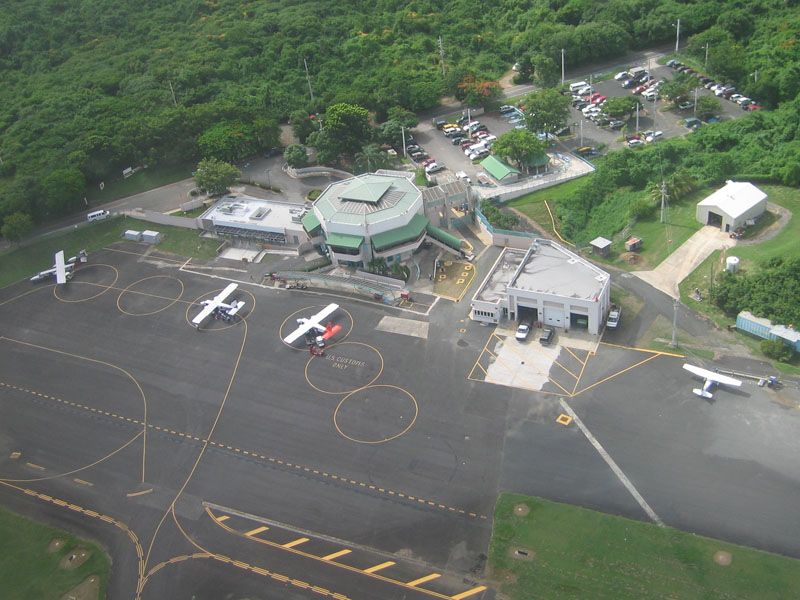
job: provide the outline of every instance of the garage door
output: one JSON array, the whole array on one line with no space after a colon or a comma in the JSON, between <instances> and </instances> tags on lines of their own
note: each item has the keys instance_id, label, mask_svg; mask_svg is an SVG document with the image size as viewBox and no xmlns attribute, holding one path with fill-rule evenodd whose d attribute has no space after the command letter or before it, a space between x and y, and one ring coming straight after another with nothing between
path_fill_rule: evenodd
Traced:
<instances>
[{"instance_id":1,"label":"garage door","mask_svg":"<svg viewBox=\"0 0 800 600\"><path fill-rule=\"evenodd\" d=\"M563 309L552 308L550 307L544 307L544 322L545 324L559 327L563 327L564 323L564 313Z\"/></svg>"}]
</instances>

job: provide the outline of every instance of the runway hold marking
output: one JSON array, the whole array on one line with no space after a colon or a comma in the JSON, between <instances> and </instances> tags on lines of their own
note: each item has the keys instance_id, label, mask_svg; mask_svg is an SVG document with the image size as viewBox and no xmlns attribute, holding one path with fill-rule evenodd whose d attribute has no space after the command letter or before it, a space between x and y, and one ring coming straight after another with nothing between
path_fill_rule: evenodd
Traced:
<instances>
[{"instance_id":1,"label":"runway hold marking","mask_svg":"<svg viewBox=\"0 0 800 600\"><path fill-rule=\"evenodd\" d=\"M292 469L317 476L323 479L333 480L340 484L369 489L373 492L398 498L411 498L415 496L372 484L354 480L329 472L284 460L277 457L265 455L250 449L248 457L262 460L279 466ZM0 386L24 392L34 396L41 397L75 408L109 417L135 425L144 426L142 421L114 413L104 412L82 404L43 394L0 381ZM232 446L224 443L206 439L192 434L172 430L152 423L147 423L146 427L157 431L163 434L174 435L181 438L212 446L221 450L225 450L244 455L245 450L237 450ZM487 516L460 508L443 504L432 500L416 497L416 504L423 504L428 507L446 511L455 515L476 519L487 520ZM135 496L149 492L143 492L134 492Z\"/></svg>"},{"instance_id":2,"label":"runway hold marking","mask_svg":"<svg viewBox=\"0 0 800 600\"><path fill-rule=\"evenodd\" d=\"M259 526L245 533L244 535L248 537L251 537L268 530L269 528L266 526Z\"/></svg>"}]
</instances>

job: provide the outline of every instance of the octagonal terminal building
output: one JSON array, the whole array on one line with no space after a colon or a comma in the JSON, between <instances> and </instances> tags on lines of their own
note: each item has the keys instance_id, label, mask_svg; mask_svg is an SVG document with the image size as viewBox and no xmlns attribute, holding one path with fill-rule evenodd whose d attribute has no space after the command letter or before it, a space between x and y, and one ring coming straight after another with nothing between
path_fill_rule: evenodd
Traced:
<instances>
[{"instance_id":1,"label":"octagonal terminal building","mask_svg":"<svg viewBox=\"0 0 800 600\"><path fill-rule=\"evenodd\" d=\"M422 193L408 177L389 174L368 173L330 184L315 201L312 208L302 220L302 224L312 241L328 253L333 264L358 267L365 267L373 259L384 258L388 264L407 259L424 242L430 223L425 215Z\"/></svg>"}]
</instances>

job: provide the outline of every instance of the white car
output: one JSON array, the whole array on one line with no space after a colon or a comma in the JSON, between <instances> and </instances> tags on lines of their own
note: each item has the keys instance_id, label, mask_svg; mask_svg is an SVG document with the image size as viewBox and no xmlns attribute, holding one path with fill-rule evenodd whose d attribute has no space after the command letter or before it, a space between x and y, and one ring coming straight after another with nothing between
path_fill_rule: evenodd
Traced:
<instances>
[{"instance_id":1,"label":"white car","mask_svg":"<svg viewBox=\"0 0 800 600\"><path fill-rule=\"evenodd\" d=\"M742 95L739 99L735 100L736 103L743 107L748 105L749 104L753 102L750 98L743 96ZM730 98L733 99L733 97Z\"/></svg>"},{"instance_id":2,"label":"white car","mask_svg":"<svg viewBox=\"0 0 800 600\"><path fill-rule=\"evenodd\" d=\"M519 341L525 341L530 334L531 328L529 324L525 323L521 323L518 327L515 334L515 338Z\"/></svg>"},{"instance_id":3,"label":"white car","mask_svg":"<svg viewBox=\"0 0 800 600\"><path fill-rule=\"evenodd\" d=\"M467 184L471 184L471 180L467 174L463 171L455 172L455 176L457 180L462 180L466 182Z\"/></svg>"},{"instance_id":4,"label":"white car","mask_svg":"<svg viewBox=\"0 0 800 600\"><path fill-rule=\"evenodd\" d=\"M619 81L623 80L628 79L630 78L630 74L626 71L622 71L614 75L614 80Z\"/></svg>"},{"instance_id":5,"label":"white car","mask_svg":"<svg viewBox=\"0 0 800 600\"><path fill-rule=\"evenodd\" d=\"M577 90L576 94L580 96L584 96L592 93L593 89L592 87L588 85L584 87Z\"/></svg>"},{"instance_id":6,"label":"white car","mask_svg":"<svg viewBox=\"0 0 800 600\"><path fill-rule=\"evenodd\" d=\"M631 148L639 147L643 145L645 143L638 139L632 139L627 142L628 147Z\"/></svg>"},{"instance_id":7,"label":"white car","mask_svg":"<svg viewBox=\"0 0 800 600\"><path fill-rule=\"evenodd\" d=\"M733 94L729 99L734 102L738 103L739 101L739 99L744 98L744 96L740 94Z\"/></svg>"},{"instance_id":8,"label":"white car","mask_svg":"<svg viewBox=\"0 0 800 600\"><path fill-rule=\"evenodd\" d=\"M589 116L589 115L598 113L602 111L601 107L597 105L592 104L582 109L582 114L583 112L584 116Z\"/></svg>"},{"instance_id":9,"label":"white car","mask_svg":"<svg viewBox=\"0 0 800 600\"><path fill-rule=\"evenodd\" d=\"M655 131L645 137L645 141L649 143L653 142L663 137L663 131Z\"/></svg>"}]
</instances>

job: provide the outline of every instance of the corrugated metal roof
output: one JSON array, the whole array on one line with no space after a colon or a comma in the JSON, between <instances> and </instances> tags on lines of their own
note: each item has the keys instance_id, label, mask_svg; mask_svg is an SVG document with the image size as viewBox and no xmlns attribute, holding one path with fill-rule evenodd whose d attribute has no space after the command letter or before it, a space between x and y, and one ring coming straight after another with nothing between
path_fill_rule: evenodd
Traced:
<instances>
[{"instance_id":1,"label":"corrugated metal roof","mask_svg":"<svg viewBox=\"0 0 800 600\"><path fill-rule=\"evenodd\" d=\"M307 233L310 233L314 230L320 227L320 222L315 213L314 210L310 210L301 220L303 226Z\"/></svg>"},{"instance_id":2,"label":"corrugated metal roof","mask_svg":"<svg viewBox=\"0 0 800 600\"><path fill-rule=\"evenodd\" d=\"M330 246L352 249L359 249L363 242L364 238L361 236L337 233L330 233L326 235L326 244Z\"/></svg>"},{"instance_id":3,"label":"corrugated metal roof","mask_svg":"<svg viewBox=\"0 0 800 600\"><path fill-rule=\"evenodd\" d=\"M420 198L420 190L406 177L372 174L366 174L330 184L315 202L313 206L319 210L323 221L346 224L359 225L378 222L407 212Z\"/></svg>"},{"instance_id":4,"label":"corrugated metal roof","mask_svg":"<svg viewBox=\"0 0 800 600\"><path fill-rule=\"evenodd\" d=\"M443 230L432 225L433 224L428 223L426 229L428 234L435 239L457 250L461 250L462 244L462 240Z\"/></svg>"},{"instance_id":5,"label":"corrugated metal roof","mask_svg":"<svg viewBox=\"0 0 800 600\"><path fill-rule=\"evenodd\" d=\"M495 156L491 155L480 162L481 167L487 171L490 175L499 181L512 174L518 174L521 172L497 159Z\"/></svg>"},{"instance_id":6,"label":"corrugated metal roof","mask_svg":"<svg viewBox=\"0 0 800 600\"><path fill-rule=\"evenodd\" d=\"M421 214L417 213L408 224L402 227L381 233L373 235L371 239L373 247L378 251L404 242L413 240L419 237L430 221Z\"/></svg>"}]
</instances>

